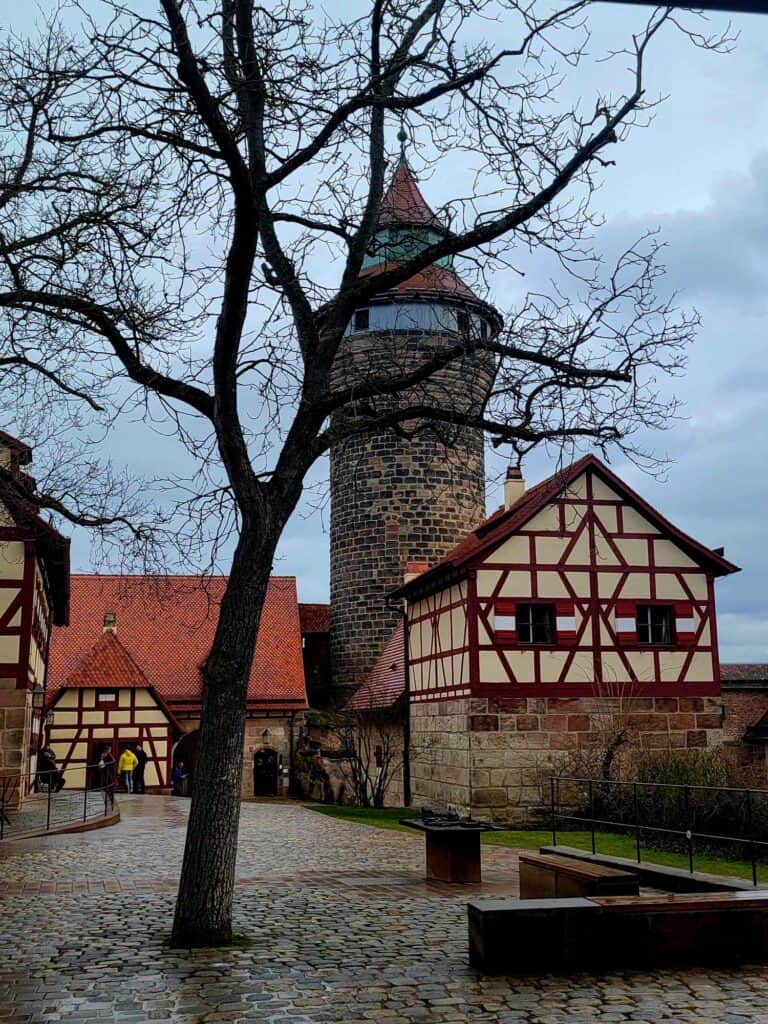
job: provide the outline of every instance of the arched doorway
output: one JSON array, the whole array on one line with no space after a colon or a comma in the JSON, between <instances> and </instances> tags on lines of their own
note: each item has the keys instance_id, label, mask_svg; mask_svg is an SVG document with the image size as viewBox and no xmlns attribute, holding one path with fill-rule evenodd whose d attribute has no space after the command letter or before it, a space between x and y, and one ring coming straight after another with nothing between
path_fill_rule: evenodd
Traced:
<instances>
[{"instance_id":1,"label":"arched doorway","mask_svg":"<svg viewBox=\"0 0 768 1024\"><path fill-rule=\"evenodd\" d=\"M278 752L274 749L269 747L264 747L254 752L253 775L254 796L276 796L278 789L278 780L279 758Z\"/></svg>"},{"instance_id":2,"label":"arched doorway","mask_svg":"<svg viewBox=\"0 0 768 1024\"><path fill-rule=\"evenodd\" d=\"M183 735L175 747L173 753L173 768L175 769L179 763L183 763L188 779L186 787L187 793L191 792L191 783L194 776L199 745L199 729Z\"/></svg>"}]
</instances>

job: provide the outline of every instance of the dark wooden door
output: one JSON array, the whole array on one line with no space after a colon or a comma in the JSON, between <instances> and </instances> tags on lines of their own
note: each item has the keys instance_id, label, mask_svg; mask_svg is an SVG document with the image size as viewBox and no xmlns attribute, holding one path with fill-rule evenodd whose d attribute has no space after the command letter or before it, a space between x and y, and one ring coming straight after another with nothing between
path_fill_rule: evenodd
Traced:
<instances>
[{"instance_id":1,"label":"dark wooden door","mask_svg":"<svg viewBox=\"0 0 768 1024\"><path fill-rule=\"evenodd\" d=\"M278 754L274 749L265 748L255 752L253 769L254 781L254 796L275 796L277 792L278 772Z\"/></svg>"}]
</instances>

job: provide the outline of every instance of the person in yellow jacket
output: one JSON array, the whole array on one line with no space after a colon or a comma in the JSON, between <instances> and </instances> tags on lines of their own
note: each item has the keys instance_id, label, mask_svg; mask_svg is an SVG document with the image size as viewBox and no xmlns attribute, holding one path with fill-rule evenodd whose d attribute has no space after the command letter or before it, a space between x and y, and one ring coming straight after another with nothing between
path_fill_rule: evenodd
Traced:
<instances>
[{"instance_id":1,"label":"person in yellow jacket","mask_svg":"<svg viewBox=\"0 0 768 1024\"><path fill-rule=\"evenodd\" d=\"M133 771L138 763L138 759L131 749L127 747L121 753L118 763L118 770L122 784L126 793L133 793Z\"/></svg>"}]
</instances>

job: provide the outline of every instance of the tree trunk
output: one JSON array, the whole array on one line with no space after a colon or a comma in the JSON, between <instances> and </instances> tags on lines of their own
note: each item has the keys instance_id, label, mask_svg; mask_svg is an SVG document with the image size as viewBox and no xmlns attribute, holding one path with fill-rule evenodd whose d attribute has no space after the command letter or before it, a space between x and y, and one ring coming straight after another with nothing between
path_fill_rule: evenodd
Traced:
<instances>
[{"instance_id":1,"label":"tree trunk","mask_svg":"<svg viewBox=\"0 0 768 1024\"><path fill-rule=\"evenodd\" d=\"M236 550L212 648L203 671L204 684L198 755L193 783L189 822L172 935L172 945L183 948L226 945L232 942L232 912L242 779L247 690L257 633L277 540L244 527Z\"/></svg>"}]
</instances>

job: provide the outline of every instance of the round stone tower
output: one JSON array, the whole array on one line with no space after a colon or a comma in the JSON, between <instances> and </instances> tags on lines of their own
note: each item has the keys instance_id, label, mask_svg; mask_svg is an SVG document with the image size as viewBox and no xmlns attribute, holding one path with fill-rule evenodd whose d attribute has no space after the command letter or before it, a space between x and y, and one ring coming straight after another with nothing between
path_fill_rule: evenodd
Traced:
<instances>
[{"instance_id":1,"label":"round stone tower","mask_svg":"<svg viewBox=\"0 0 768 1024\"><path fill-rule=\"evenodd\" d=\"M331 515L331 653L335 688L340 696L362 684L398 621L398 612L387 605L387 595L402 582L408 562L435 563L485 517L483 431L423 418L351 437L335 445L330 451ZM502 327L498 312L477 297L455 272L448 257L355 311L334 366L335 388L374 379L396 379L462 338L467 340L467 354L405 393L364 403L382 415L396 407L427 407L462 413L482 411L495 375L495 362L487 353L473 354L471 340L490 337ZM382 202L375 238L361 273L374 274L405 260L448 233L422 197L408 163L402 157Z\"/></svg>"}]
</instances>

